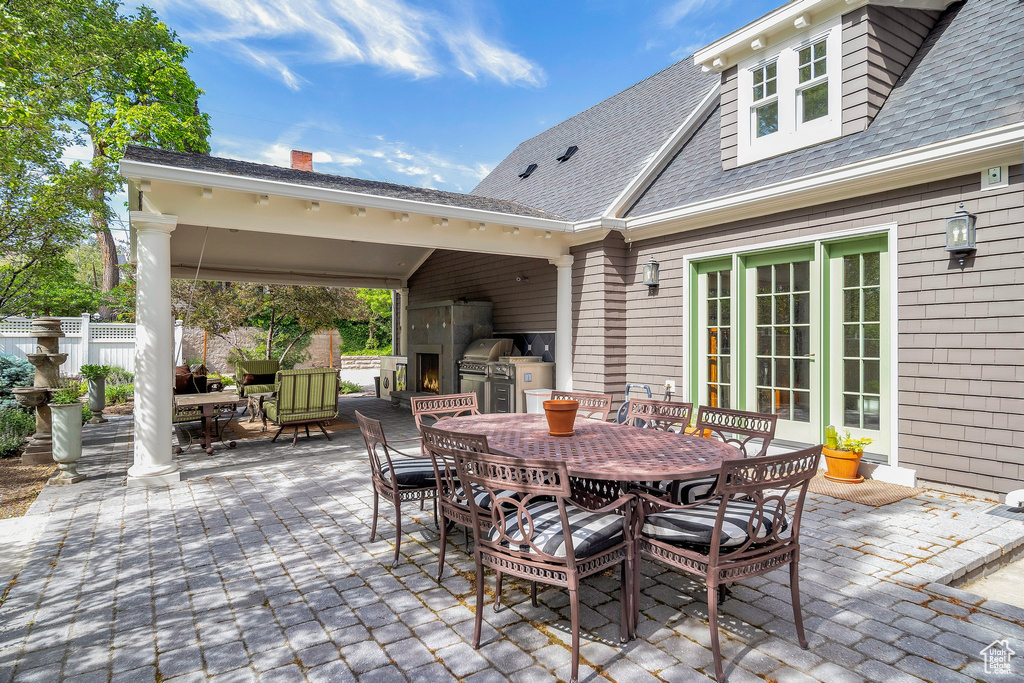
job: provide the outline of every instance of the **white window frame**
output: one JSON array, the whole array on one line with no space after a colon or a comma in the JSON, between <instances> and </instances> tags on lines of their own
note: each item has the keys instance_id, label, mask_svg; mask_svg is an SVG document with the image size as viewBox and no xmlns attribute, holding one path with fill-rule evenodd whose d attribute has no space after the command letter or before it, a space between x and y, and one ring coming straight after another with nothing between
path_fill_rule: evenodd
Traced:
<instances>
[{"instance_id":1,"label":"white window frame","mask_svg":"<svg viewBox=\"0 0 1024 683\"><path fill-rule=\"evenodd\" d=\"M778 65L777 60L771 59L758 64L750 69L751 77L750 95L751 99L750 114L751 119L750 124L753 137L757 137L756 131L757 123L757 110L763 107L778 103L779 98L778 81ZM766 91L768 82L767 71L768 67L774 65L776 68L776 75L774 79L776 90L772 95L765 95L759 99L754 99L753 91L756 85L762 85ZM754 73L764 69L764 78L760 84L754 83ZM777 123L778 129L774 132L767 135L772 135L778 132L781 127L781 120L777 109Z\"/></svg>"},{"instance_id":2,"label":"white window frame","mask_svg":"<svg viewBox=\"0 0 1024 683\"><path fill-rule=\"evenodd\" d=\"M741 129L738 136L737 163L741 165L772 157L840 137L842 133L842 16L836 16L775 46L770 54L761 53L739 63L737 77L739 122ZM758 138L756 134L756 108L772 100L765 98L755 103L753 99L753 75L755 70L772 62L776 62L776 94L779 110L779 131ZM805 83L799 83L799 49L822 40L826 41L826 73ZM806 122L801 121L801 98L803 90L828 81L828 115Z\"/></svg>"}]
</instances>

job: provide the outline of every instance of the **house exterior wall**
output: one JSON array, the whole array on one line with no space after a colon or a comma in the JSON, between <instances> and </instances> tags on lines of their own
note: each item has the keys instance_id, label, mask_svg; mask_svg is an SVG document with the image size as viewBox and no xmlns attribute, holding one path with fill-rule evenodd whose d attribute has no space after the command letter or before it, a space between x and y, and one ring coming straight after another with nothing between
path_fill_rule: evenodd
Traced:
<instances>
[{"instance_id":1,"label":"house exterior wall","mask_svg":"<svg viewBox=\"0 0 1024 683\"><path fill-rule=\"evenodd\" d=\"M738 68L734 66L723 72L720 98L721 104L721 134L720 132L722 166L723 170L730 170L737 167L738 143Z\"/></svg>"},{"instance_id":2,"label":"house exterior wall","mask_svg":"<svg viewBox=\"0 0 1024 683\"><path fill-rule=\"evenodd\" d=\"M1010 168L1010 186L982 192L978 173L924 185L633 243L629 256L627 282L638 283L642 264L652 256L661 263L661 285L653 295L637 283L627 286L626 373L628 380L660 385L667 379L682 380L684 344L684 256L792 238L816 239L838 231L897 223L897 238L898 390L899 412L898 433L899 465L916 469L920 478L947 484L1003 493L1019 488L1024 475L1024 245L1024 183L1021 165ZM945 252L945 221L961 200L977 217L977 254L961 273Z\"/></svg>"},{"instance_id":3,"label":"house exterior wall","mask_svg":"<svg viewBox=\"0 0 1024 683\"><path fill-rule=\"evenodd\" d=\"M486 254L438 250L429 257L409 280L409 302L414 304L463 298L472 301L491 301L494 305L494 332L501 333L554 331L555 327L555 292L556 268L545 260L516 257L502 257Z\"/></svg>"}]
</instances>

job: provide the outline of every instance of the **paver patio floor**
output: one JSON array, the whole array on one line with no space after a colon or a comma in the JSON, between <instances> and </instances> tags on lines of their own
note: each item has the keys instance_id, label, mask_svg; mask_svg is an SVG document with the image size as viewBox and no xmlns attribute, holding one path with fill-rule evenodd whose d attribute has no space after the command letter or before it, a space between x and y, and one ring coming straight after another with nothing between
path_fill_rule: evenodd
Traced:
<instances>
[{"instance_id":1,"label":"paver patio floor","mask_svg":"<svg viewBox=\"0 0 1024 683\"><path fill-rule=\"evenodd\" d=\"M444 582L435 581L437 537L429 511L413 511L399 565L390 566L394 528L387 514L382 522L383 540L368 543L372 499L364 448L357 429L298 441L248 440L232 451L218 447L212 458L195 448L180 457L184 481L170 488L138 489L122 485L131 456L131 419L88 428L81 469L90 480L72 487L45 489L28 514L42 529L0 611L0 682L72 680L180 680L541 681L567 678L569 665L567 599L559 590L544 590L535 609L517 583L507 580L504 611L485 610L484 646L471 649L475 578L459 532L453 535ZM1024 544L1024 523L986 514L989 503L933 491L877 510L830 498L810 496L802 529L801 585L810 650L797 647L785 571L738 583L723 608L723 648L729 680L916 680L945 681L1010 680L1013 676L986 673L979 651L1002 638L1020 655L1011 664L1016 676L1024 675L1024 610L941 585ZM704 680L713 673L702 587L676 573L645 562L639 638L623 646L617 641L618 580L612 575L594 577L583 590L581 680L652 681ZM394 439L415 434L411 418L374 399L343 399L342 415L351 418L353 408L381 417Z\"/></svg>"}]
</instances>

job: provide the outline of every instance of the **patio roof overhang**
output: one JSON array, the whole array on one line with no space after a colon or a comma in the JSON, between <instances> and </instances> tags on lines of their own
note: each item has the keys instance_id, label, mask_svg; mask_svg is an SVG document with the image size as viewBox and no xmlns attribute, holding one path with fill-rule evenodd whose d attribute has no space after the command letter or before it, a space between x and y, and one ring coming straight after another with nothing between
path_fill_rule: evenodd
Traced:
<instances>
[{"instance_id":1,"label":"patio roof overhang","mask_svg":"<svg viewBox=\"0 0 1024 683\"><path fill-rule=\"evenodd\" d=\"M176 216L176 227L171 234L171 276L236 281L400 288L435 248L549 259L567 254L573 231L572 222L284 182L125 160L121 162L121 172L129 181L130 212L134 223L153 215ZM135 231L131 232L134 258Z\"/></svg>"}]
</instances>

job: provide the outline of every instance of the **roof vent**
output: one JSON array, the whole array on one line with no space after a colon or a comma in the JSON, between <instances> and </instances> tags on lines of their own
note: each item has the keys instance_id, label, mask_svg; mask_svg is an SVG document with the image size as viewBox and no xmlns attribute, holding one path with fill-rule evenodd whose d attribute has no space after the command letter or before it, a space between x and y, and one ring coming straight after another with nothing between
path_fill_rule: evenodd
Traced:
<instances>
[{"instance_id":1,"label":"roof vent","mask_svg":"<svg viewBox=\"0 0 1024 683\"><path fill-rule=\"evenodd\" d=\"M531 163L517 176L521 178L526 178L530 176L537 168L537 163Z\"/></svg>"},{"instance_id":2,"label":"roof vent","mask_svg":"<svg viewBox=\"0 0 1024 683\"><path fill-rule=\"evenodd\" d=\"M577 146L573 145L573 146L568 147L564 154L558 157L557 156L557 161L562 162L566 161L572 157L578 150Z\"/></svg>"}]
</instances>

